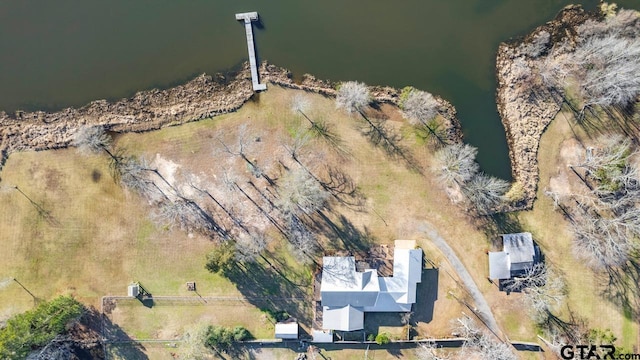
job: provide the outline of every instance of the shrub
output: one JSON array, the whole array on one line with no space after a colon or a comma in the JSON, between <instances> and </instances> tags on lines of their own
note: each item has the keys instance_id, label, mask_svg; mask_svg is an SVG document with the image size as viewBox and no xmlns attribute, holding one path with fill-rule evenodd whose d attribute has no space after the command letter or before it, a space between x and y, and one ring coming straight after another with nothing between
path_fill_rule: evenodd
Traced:
<instances>
[{"instance_id":1,"label":"shrub","mask_svg":"<svg viewBox=\"0 0 640 360\"><path fill-rule=\"evenodd\" d=\"M212 348L222 350L229 348L233 344L234 340L233 333L230 329L220 326L211 326L208 330L207 334L206 345Z\"/></svg>"},{"instance_id":2,"label":"shrub","mask_svg":"<svg viewBox=\"0 0 640 360\"><path fill-rule=\"evenodd\" d=\"M372 333L367 336L367 341L374 341L376 337L376 335Z\"/></svg>"},{"instance_id":3,"label":"shrub","mask_svg":"<svg viewBox=\"0 0 640 360\"><path fill-rule=\"evenodd\" d=\"M274 323L277 322L281 322L286 320L290 318L290 316L287 312L283 310L277 311L270 309L263 309L262 311L267 315L270 321Z\"/></svg>"},{"instance_id":4,"label":"shrub","mask_svg":"<svg viewBox=\"0 0 640 360\"><path fill-rule=\"evenodd\" d=\"M233 338L235 342L238 342L250 339L251 335L249 331L245 328L241 326L236 326L233 330Z\"/></svg>"},{"instance_id":5,"label":"shrub","mask_svg":"<svg viewBox=\"0 0 640 360\"><path fill-rule=\"evenodd\" d=\"M389 334L385 333L379 333L375 338L375 342L379 345L384 345L390 343L390 339Z\"/></svg>"},{"instance_id":6,"label":"shrub","mask_svg":"<svg viewBox=\"0 0 640 360\"><path fill-rule=\"evenodd\" d=\"M207 332L205 344L212 348L220 350L226 350L232 347L234 343L244 341L252 338L251 333L245 328L241 326L237 326L232 329L230 328L219 326L210 326Z\"/></svg>"}]
</instances>

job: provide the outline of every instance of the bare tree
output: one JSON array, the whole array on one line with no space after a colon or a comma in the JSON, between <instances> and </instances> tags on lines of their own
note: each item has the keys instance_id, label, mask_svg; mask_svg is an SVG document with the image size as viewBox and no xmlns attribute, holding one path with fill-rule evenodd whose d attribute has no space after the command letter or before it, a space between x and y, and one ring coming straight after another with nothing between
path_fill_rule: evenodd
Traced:
<instances>
[{"instance_id":1,"label":"bare tree","mask_svg":"<svg viewBox=\"0 0 640 360\"><path fill-rule=\"evenodd\" d=\"M311 106L310 100L305 96L301 94L296 94L293 98L291 104L291 112L302 115L313 127L315 122L309 118L307 114L306 114Z\"/></svg>"},{"instance_id":2,"label":"bare tree","mask_svg":"<svg viewBox=\"0 0 640 360\"><path fill-rule=\"evenodd\" d=\"M177 226L186 231L192 231L203 227L205 220L200 212L192 202L189 202L182 199L178 199L173 201L169 200L165 200L159 205L157 210L154 215L158 222L167 224L170 227Z\"/></svg>"},{"instance_id":3,"label":"bare tree","mask_svg":"<svg viewBox=\"0 0 640 360\"><path fill-rule=\"evenodd\" d=\"M427 92L414 89L411 89L402 104L402 108L405 118L407 118L411 124L415 125L420 124L426 124L438 115L439 104L433 95Z\"/></svg>"},{"instance_id":4,"label":"bare tree","mask_svg":"<svg viewBox=\"0 0 640 360\"><path fill-rule=\"evenodd\" d=\"M566 293L566 288L564 283L560 276L551 269L545 263L537 263L523 274L513 278L506 284L505 289L512 291L522 291L524 294L525 304L533 320L540 324L548 320L551 314L561 305Z\"/></svg>"},{"instance_id":5,"label":"bare tree","mask_svg":"<svg viewBox=\"0 0 640 360\"><path fill-rule=\"evenodd\" d=\"M451 358L446 355L440 350L435 342L429 341L431 342L424 342L419 344L416 350L417 355L419 360L447 360Z\"/></svg>"},{"instance_id":6,"label":"bare tree","mask_svg":"<svg viewBox=\"0 0 640 360\"><path fill-rule=\"evenodd\" d=\"M521 94L531 92L535 86L538 78L534 76L534 72L526 58L524 56L520 56L512 60L511 67L511 72L514 80L513 81L515 85L515 90Z\"/></svg>"},{"instance_id":7,"label":"bare tree","mask_svg":"<svg viewBox=\"0 0 640 360\"><path fill-rule=\"evenodd\" d=\"M533 320L540 324L551 318L553 313L557 311L561 305L566 295L566 287L564 282L560 276L549 268L545 266L539 272L537 276L524 290L524 295L525 303Z\"/></svg>"},{"instance_id":8,"label":"bare tree","mask_svg":"<svg viewBox=\"0 0 640 360\"><path fill-rule=\"evenodd\" d=\"M266 236L262 233L256 231L249 234L245 233L241 233L236 239L236 247L235 258L240 262L246 263L247 262L254 262L259 257L266 248L268 244Z\"/></svg>"},{"instance_id":9,"label":"bare tree","mask_svg":"<svg viewBox=\"0 0 640 360\"><path fill-rule=\"evenodd\" d=\"M404 325L409 325L412 317L414 313L410 311L410 312L401 313L400 316L401 323Z\"/></svg>"},{"instance_id":10,"label":"bare tree","mask_svg":"<svg viewBox=\"0 0 640 360\"><path fill-rule=\"evenodd\" d=\"M529 42L523 42L520 46L520 51L528 56L532 58L536 58L543 54L547 49L549 45L551 35L547 30L542 30L533 36Z\"/></svg>"},{"instance_id":11,"label":"bare tree","mask_svg":"<svg viewBox=\"0 0 640 360\"><path fill-rule=\"evenodd\" d=\"M588 148L586 154L584 161L578 166L586 170L588 177L594 181L594 188L593 193L594 197L609 203L613 206L618 205L620 201L637 200L635 192L638 188L638 173L635 167L629 163L629 159L636 154L632 149L632 144L629 139L625 139L620 136L610 136L598 141L604 145L598 148Z\"/></svg>"},{"instance_id":12,"label":"bare tree","mask_svg":"<svg viewBox=\"0 0 640 360\"><path fill-rule=\"evenodd\" d=\"M574 77L578 80L581 93L584 100L583 109L594 106L606 107L611 106L618 106L623 107L636 100L640 92L640 51L640 37L625 37L614 32L598 36L592 36L581 42L571 58Z\"/></svg>"},{"instance_id":13,"label":"bare tree","mask_svg":"<svg viewBox=\"0 0 640 360\"><path fill-rule=\"evenodd\" d=\"M609 269L623 266L638 249L637 239L640 235L640 181L637 169L628 160L635 154L629 140L614 136L599 141L605 145L601 147L588 149L584 160L578 167L584 169L586 173L584 181L586 186L583 192L572 195L575 210L571 216L574 239L574 250L577 257L586 261L588 265L595 269Z\"/></svg>"},{"instance_id":14,"label":"bare tree","mask_svg":"<svg viewBox=\"0 0 640 360\"><path fill-rule=\"evenodd\" d=\"M571 74L571 70L567 64L569 55L552 53L534 62L541 84L548 89L556 91L562 88L567 84L567 80Z\"/></svg>"},{"instance_id":15,"label":"bare tree","mask_svg":"<svg viewBox=\"0 0 640 360\"><path fill-rule=\"evenodd\" d=\"M506 343L497 341L495 336L480 329L475 321L468 317L464 316L455 320L455 331L462 337L466 339L462 350L462 358L472 358L476 357L480 359L511 360L516 360L517 358L510 348Z\"/></svg>"},{"instance_id":16,"label":"bare tree","mask_svg":"<svg viewBox=\"0 0 640 360\"><path fill-rule=\"evenodd\" d=\"M351 81L341 83L337 91L336 102L336 108L341 108L349 113L360 112L371 102L371 97L368 88L365 83Z\"/></svg>"},{"instance_id":17,"label":"bare tree","mask_svg":"<svg viewBox=\"0 0 640 360\"><path fill-rule=\"evenodd\" d=\"M471 145L465 144L454 144L445 147L435 153L435 169L438 174L438 178L448 186L459 186L469 181L476 175L479 170L479 166L475 160L477 153L477 149Z\"/></svg>"},{"instance_id":18,"label":"bare tree","mask_svg":"<svg viewBox=\"0 0 640 360\"><path fill-rule=\"evenodd\" d=\"M308 263L313 260L313 253L317 250L318 244L314 234L311 232L298 216L294 215L289 218L287 226L287 231L291 249L297 260L301 261L303 263Z\"/></svg>"},{"instance_id":19,"label":"bare tree","mask_svg":"<svg viewBox=\"0 0 640 360\"><path fill-rule=\"evenodd\" d=\"M167 198L167 195L150 179L149 175L153 170L144 158L138 158L134 156L124 156L116 155L114 161L110 162L114 178L118 180L121 185L139 194L152 202L157 202Z\"/></svg>"},{"instance_id":20,"label":"bare tree","mask_svg":"<svg viewBox=\"0 0 640 360\"><path fill-rule=\"evenodd\" d=\"M310 214L325 207L329 196L328 192L323 188L318 183L309 173L302 169L293 169L286 174L281 180L279 184L279 196L275 203L285 216L296 215L301 213Z\"/></svg>"},{"instance_id":21,"label":"bare tree","mask_svg":"<svg viewBox=\"0 0 640 360\"><path fill-rule=\"evenodd\" d=\"M228 144L224 142L219 138L218 140L219 142L227 153L236 156L238 156L249 165L253 165L253 162L247 157L247 153L249 146L251 143L250 136L248 130L248 126L246 123L239 126L237 133L236 140L233 144Z\"/></svg>"},{"instance_id":22,"label":"bare tree","mask_svg":"<svg viewBox=\"0 0 640 360\"><path fill-rule=\"evenodd\" d=\"M112 141L111 137L106 133L104 127L99 125L83 125L76 130L72 140L72 145L76 146L81 152L90 153L96 153L102 151L106 151L111 156L113 156L108 149Z\"/></svg>"},{"instance_id":23,"label":"bare tree","mask_svg":"<svg viewBox=\"0 0 640 360\"><path fill-rule=\"evenodd\" d=\"M282 145L292 158L294 160L299 163L298 155L300 155L300 151L307 145L311 139L309 132L299 127L293 134L292 136L282 141Z\"/></svg>"},{"instance_id":24,"label":"bare tree","mask_svg":"<svg viewBox=\"0 0 640 360\"><path fill-rule=\"evenodd\" d=\"M574 235L573 251L576 257L583 260L591 267L599 270L618 267L626 263L630 256L630 252L633 248L629 241L633 237L628 237L626 231L620 232L620 228L614 226L610 220L583 213L579 216L574 217L572 224Z\"/></svg>"},{"instance_id":25,"label":"bare tree","mask_svg":"<svg viewBox=\"0 0 640 360\"><path fill-rule=\"evenodd\" d=\"M193 326L185 330L180 347L180 359L191 360L199 360L208 359L212 354L211 350L207 347L206 342L209 329L209 325L205 323L201 323Z\"/></svg>"},{"instance_id":26,"label":"bare tree","mask_svg":"<svg viewBox=\"0 0 640 360\"><path fill-rule=\"evenodd\" d=\"M638 15L636 10L630 9L623 9L615 13L609 6L609 9L601 9L606 16L604 21L593 19L587 20L576 28L578 36L582 40L584 40L594 36L602 36L603 34L612 33L627 37L637 36L638 30L637 23ZM610 4L614 6L616 4Z\"/></svg>"},{"instance_id":27,"label":"bare tree","mask_svg":"<svg viewBox=\"0 0 640 360\"><path fill-rule=\"evenodd\" d=\"M480 173L475 176L468 182L462 186L462 191L467 199L480 214L489 214L495 211L497 207L505 201L505 195L510 186L507 181L490 176L483 173Z\"/></svg>"},{"instance_id":28,"label":"bare tree","mask_svg":"<svg viewBox=\"0 0 640 360\"><path fill-rule=\"evenodd\" d=\"M248 158L248 152L250 144L258 139L251 140L249 133L247 124L242 124L238 130L236 141L231 145L226 143L220 138L218 138L219 143L223 146L225 152L231 155L241 158L247 165L251 173L257 178L262 177L271 185L276 185L273 181L255 161Z\"/></svg>"},{"instance_id":29,"label":"bare tree","mask_svg":"<svg viewBox=\"0 0 640 360\"><path fill-rule=\"evenodd\" d=\"M292 112L302 115L311 125L309 132L306 136L310 137L312 136L321 138L340 152L345 154L346 150L342 147L342 143L340 137L332 131L330 125L324 120L322 118L318 119L313 119L308 116L307 112L311 105L310 99L302 94L296 94L292 100L291 107Z\"/></svg>"}]
</instances>

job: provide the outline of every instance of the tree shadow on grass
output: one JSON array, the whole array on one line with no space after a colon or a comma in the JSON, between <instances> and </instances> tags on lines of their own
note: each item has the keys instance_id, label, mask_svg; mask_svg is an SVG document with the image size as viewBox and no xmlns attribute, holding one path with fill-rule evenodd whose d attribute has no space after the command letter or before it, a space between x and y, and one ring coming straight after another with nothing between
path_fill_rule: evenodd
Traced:
<instances>
[{"instance_id":1,"label":"tree shadow on grass","mask_svg":"<svg viewBox=\"0 0 640 360\"><path fill-rule=\"evenodd\" d=\"M362 134L366 137L371 144L382 149L388 156L394 159L399 159L403 161L409 169L422 175L423 170L413 157L409 150L401 145L402 137L400 134L385 126L384 120L378 119L368 119L362 112L361 114L368 126L361 130Z\"/></svg>"},{"instance_id":2,"label":"tree shadow on grass","mask_svg":"<svg viewBox=\"0 0 640 360\"><path fill-rule=\"evenodd\" d=\"M640 320L640 261L633 259L627 262L624 266L615 269L611 268L607 269L606 285L602 293L603 296L618 306L622 310L625 317L630 320L636 321Z\"/></svg>"},{"instance_id":3,"label":"tree shadow on grass","mask_svg":"<svg viewBox=\"0 0 640 360\"><path fill-rule=\"evenodd\" d=\"M372 245L376 243L375 240L366 227L363 231L357 228L343 215L339 215L336 221L331 219L322 212L317 212L319 218L315 218L311 228L315 232L323 234L329 241L328 245L332 248L337 249L345 249L353 254L357 253L363 257L366 257L368 252Z\"/></svg>"},{"instance_id":4,"label":"tree shadow on grass","mask_svg":"<svg viewBox=\"0 0 640 360\"><path fill-rule=\"evenodd\" d=\"M148 359L148 356L144 352L146 349L141 343L137 342L127 334L117 325L113 323L108 319L104 319L104 329L103 334L109 337L105 341L105 348L107 352L106 358L127 359Z\"/></svg>"},{"instance_id":5,"label":"tree shadow on grass","mask_svg":"<svg viewBox=\"0 0 640 360\"><path fill-rule=\"evenodd\" d=\"M365 196L358 188L353 180L348 174L337 167L329 166L325 167L327 180L319 180L322 187L332 195L340 204L357 211L362 211L366 200Z\"/></svg>"},{"instance_id":6,"label":"tree shadow on grass","mask_svg":"<svg viewBox=\"0 0 640 360\"><path fill-rule=\"evenodd\" d=\"M285 311L290 315L303 322L311 324L311 302L308 292L311 286L310 284L297 284L288 279L283 276L283 270L276 271L272 266L256 262L251 263L237 264L223 274L238 287L237 288L248 302L262 310L268 313L273 312Z\"/></svg>"},{"instance_id":7,"label":"tree shadow on grass","mask_svg":"<svg viewBox=\"0 0 640 360\"><path fill-rule=\"evenodd\" d=\"M631 103L627 106L612 106L606 107L594 106L590 106L580 110L580 106L576 104L570 99L565 99L564 103L571 111L577 124L584 130L588 137L593 138L603 135L609 134L613 131L623 134L637 142L640 135L640 125L635 117L637 112L635 103Z\"/></svg>"},{"instance_id":8,"label":"tree shadow on grass","mask_svg":"<svg viewBox=\"0 0 640 360\"><path fill-rule=\"evenodd\" d=\"M255 359L255 356L251 350L251 347L240 342L241 343L234 342L231 346L223 349L211 349L215 352L215 357L219 359L242 359L251 360ZM253 336L250 338L253 339Z\"/></svg>"},{"instance_id":9,"label":"tree shadow on grass","mask_svg":"<svg viewBox=\"0 0 640 360\"><path fill-rule=\"evenodd\" d=\"M105 345L103 350L108 353L104 354L104 358L113 359L148 359L148 356L143 352L147 349L141 343L137 342L132 338L117 324L113 323L106 313L100 313L93 308L87 315L89 318L90 327L101 334L102 341ZM107 307L107 310L112 308Z\"/></svg>"},{"instance_id":10,"label":"tree shadow on grass","mask_svg":"<svg viewBox=\"0 0 640 360\"><path fill-rule=\"evenodd\" d=\"M519 221L516 214L512 213L497 213L487 216L478 216L474 218L476 226L483 231L486 236L492 241L492 247L502 249L502 239L497 235L504 234L508 234L519 233L523 231L522 226Z\"/></svg>"},{"instance_id":11,"label":"tree shadow on grass","mask_svg":"<svg viewBox=\"0 0 640 360\"><path fill-rule=\"evenodd\" d=\"M146 360L150 358L142 351L147 349L141 344L134 342L124 342L122 343L111 343L106 345L105 348L108 355L107 359L116 359L139 360Z\"/></svg>"}]
</instances>

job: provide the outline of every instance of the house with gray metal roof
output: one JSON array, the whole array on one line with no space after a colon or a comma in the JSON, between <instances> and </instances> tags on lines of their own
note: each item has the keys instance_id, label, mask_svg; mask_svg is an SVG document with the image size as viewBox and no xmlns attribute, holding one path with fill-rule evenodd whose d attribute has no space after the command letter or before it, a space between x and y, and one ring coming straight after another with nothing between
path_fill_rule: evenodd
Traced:
<instances>
[{"instance_id":1,"label":"house with gray metal roof","mask_svg":"<svg viewBox=\"0 0 640 360\"><path fill-rule=\"evenodd\" d=\"M421 282L422 270L422 250L416 247L415 241L401 240L396 240L394 250L393 277L379 277L376 270L369 269L362 272L356 271L355 257L324 257L321 287L321 300L323 308L323 328L329 330L350 331L364 329L364 312L409 312L416 301L416 285Z\"/></svg>"},{"instance_id":2,"label":"house with gray metal roof","mask_svg":"<svg viewBox=\"0 0 640 360\"><path fill-rule=\"evenodd\" d=\"M499 252L489 252L489 271L491 279L505 280L522 275L532 268L540 259L539 248L534 244L531 233L523 232L524 233L506 234L501 235L503 242L503 251Z\"/></svg>"}]
</instances>

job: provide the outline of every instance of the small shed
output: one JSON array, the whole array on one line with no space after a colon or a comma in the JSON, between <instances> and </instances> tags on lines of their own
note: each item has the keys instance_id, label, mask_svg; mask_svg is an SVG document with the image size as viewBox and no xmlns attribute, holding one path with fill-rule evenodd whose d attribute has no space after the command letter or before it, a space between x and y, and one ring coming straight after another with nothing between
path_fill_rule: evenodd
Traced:
<instances>
[{"instance_id":1,"label":"small shed","mask_svg":"<svg viewBox=\"0 0 640 360\"><path fill-rule=\"evenodd\" d=\"M314 329L312 332L313 339L312 343L333 343L333 331L331 330L320 330Z\"/></svg>"},{"instance_id":2,"label":"small shed","mask_svg":"<svg viewBox=\"0 0 640 360\"><path fill-rule=\"evenodd\" d=\"M531 233L524 232L524 233L505 234L501 235L503 242L503 251L497 252L489 252L489 277L492 279L505 280L520 276L524 274L540 261L540 254L539 249L533 241Z\"/></svg>"},{"instance_id":3,"label":"small shed","mask_svg":"<svg viewBox=\"0 0 640 360\"><path fill-rule=\"evenodd\" d=\"M140 293L140 289L139 284L133 283L135 284L130 284L128 287L128 293L127 293L129 297L138 297Z\"/></svg>"},{"instance_id":4,"label":"small shed","mask_svg":"<svg viewBox=\"0 0 640 360\"><path fill-rule=\"evenodd\" d=\"M299 327L296 321L290 322L282 322L276 323L275 328L275 338L280 339L298 339L299 331Z\"/></svg>"}]
</instances>

